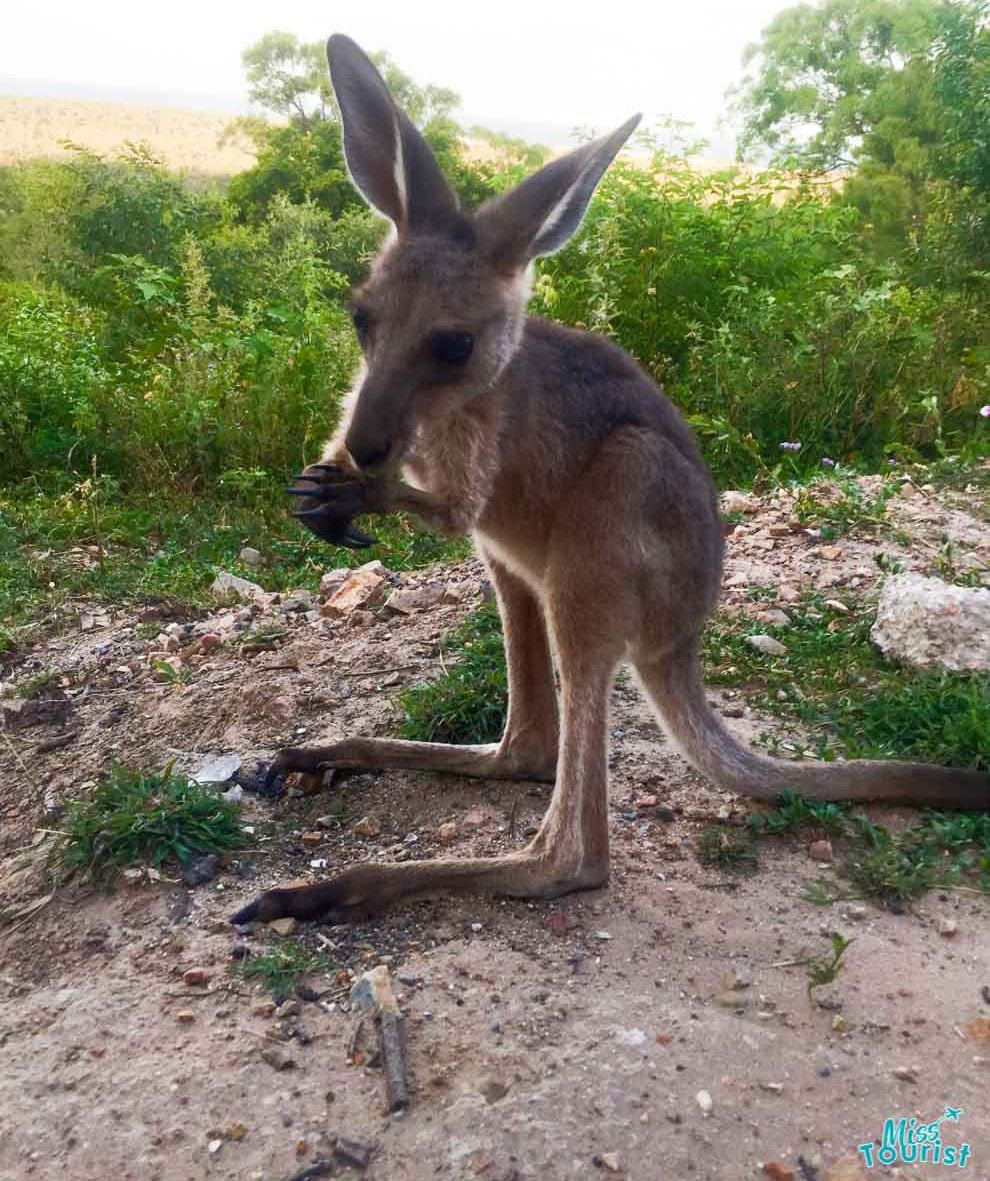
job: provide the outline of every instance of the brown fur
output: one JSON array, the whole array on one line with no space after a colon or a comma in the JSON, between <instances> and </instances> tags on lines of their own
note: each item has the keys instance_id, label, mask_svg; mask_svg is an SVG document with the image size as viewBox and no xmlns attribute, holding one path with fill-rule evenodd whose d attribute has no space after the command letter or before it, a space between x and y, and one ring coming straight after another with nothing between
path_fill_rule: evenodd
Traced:
<instances>
[{"instance_id":1,"label":"brown fur","mask_svg":"<svg viewBox=\"0 0 990 1181\"><path fill-rule=\"evenodd\" d=\"M535 254L558 248L577 224L598 179L632 127L582 147L468 219L459 209L414 129L398 115L373 69L353 43L334 37L329 58L342 108L348 164L367 195L398 227L354 301L368 323L364 370L344 421L322 460L340 468L323 483L325 469L307 468L315 528L324 509L337 527L342 513L406 510L443 533L471 533L492 575L504 624L510 686L507 727L499 744L469 747L357 738L323 748L283 750L276 768L308 771L331 767L401 767L481 776L551 778L556 786L540 831L527 847L506 857L357 866L322 884L267 892L234 918L359 918L402 898L439 891L470 891L546 897L605 883L609 870L607 810L607 702L618 664L631 662L674 740L698 769L726 788L767 800L787 787L817 799L896 799L947 807L990 808L990 775L896 762L812 764L772 760L740 746L707 704L699 670L698 637L720 589L723 533L714 484L683 417L627 354L602 338L525 316L529 267ZM437 331L470 333L475 347L463 367L437 362L428 344ZM559 710L553 675L553 657L560 674ZM406 168L403 185L394 182L395 167Z\"/></svg>"}]
</instances>

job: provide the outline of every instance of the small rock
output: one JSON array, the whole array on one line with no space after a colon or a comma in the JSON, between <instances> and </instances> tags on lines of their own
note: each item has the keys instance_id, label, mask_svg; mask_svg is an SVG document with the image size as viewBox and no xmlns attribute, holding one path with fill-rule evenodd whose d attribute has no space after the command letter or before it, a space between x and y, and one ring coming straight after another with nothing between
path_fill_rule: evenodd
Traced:
<instances>
[{"instance_id":1,"label":"small rock","mask_svg":"<svg viewBox=\"0 0 990 1181\"><path fill-rule=\"evenodd\" d=\"M240 804L243 800L244 792L243 787L239 784L234 784L231 788L221 794L220 798L224 800L226 803L235 805Z\"/></svg>"},{"instance_id":2,"label":"small rock","mask_svg":"<svg viewBox=\"0 0 990 1181\"><path fill-rule=\"evenodd\" d=\"M594 938L599 941L604 942L610 941L612 937L610 933L606 930L599 930L594 933Z\"/></svg>"},{"instance_id":3,"label":"small rock","mask_svg":"<svg viewBox=\"0 0 990 1181\"><path fill-rule=\"evenodd\" d=\"M706 1090L699 1090L696 1094L696 1101L704 1116L707 1117L711 1115L713 1108L713 1100L711 1094Z\"/></svg>"},{"instance_id":4,"label":"small rock","mask_svg":"<svg viewBox=\"0 0 990 1181\"><path fill-rule=\"evenodd\" d=\"M787 649L781 642L766 634L756 634L745 637L746 642L754 649L764 654L774 656L781 656L786 655Z\"/></svg>"},{"instance_id":5,"label":"small rock","mask_svg":"<svg viewBox=\"0 0 990 1181\"><path fill-rule=\"evenodd\" d=\"M266 1017L270 1017L274 1014L276 1007L273 1001L269 1000L255 1004L252 1008L252 1014L256 1016Z\"/></svg>"},{"instance_id":6,"label":"small rock","mask_svg":"<svg viewBox=\"0 0 990 1181\"><path fill-rule=\"evenodd\" d=\"M783 1084L776 1082L761 1082L759 1085L762 1090L775 1095L779 1095L783 1093L784 1088Z\"/></svg>"},{"instance_id":7,"label":"small rock","mask_svg":"<svg viewBox=\"0 0 990 1181\"><path fill-rule=\"evenodd\" d=\"M200 967L196 967L185 970L182 977L183 983L189 986L202 986L207 984L210 978L210 974L207 969Z\"/></svg>"},{"instance_id":8,"label":"small rock","mask_svg":"<svg viewBox=\"0 0 990 1181\"><path fill-rule=\"evenodd\" d=\"M334 1156L344 1164L362 1171L366 1170L371 1158L371 1146L359 1141L343 1137L337 1137L334 1147Z\"/></svg>"},{"instance_id":9,"label":"small rock","mask_svg":"<svg viewBox=\"0 0 990 1181\"><path fill-rule=\"evenodd\" d=\"M218 1153L222 1147L223 1142L220 1138L209 1141L208 1146L207 1146L209 1154L214 1155Z\"/></svg>"},{"instance_id":10,"label":"small rock","mask_svg":"<svg viewBox=\"0 0 990 1181\"><path fill-rule=\"evenodd\" d=\"M461 823L465 828L479 828L484 824L485 818L483 813L479 809L469 810L462 818Z\"/></svg>"},{"instance_id":11,"label":"small rock","mask_svg":"<svg viewBox=\"0 0 990 1181\"><path fill-rule=\"evenodd\" d=\"M320 597L325 599L333 595L353 572L348 567L339 567L328 571L322 576L319 591Z\"/></svg>"},{"instance_id":12,"label":"small rock","mask_svg":"<svg viewBox=\"0 0 990 1181\"><path fill-rule=\"evenodd\" d=\"M903 1081L913 1083L917 1083L917 1068L908 1066L900 1066L895 1068L893 1072L895 1077Z\"/></svg>"},{"instance_id":13,"label":"small rock","mask_svg":"<svg viewBox=\"0 0 990 1181\"><path fill-rule=\"evenodd\" d=\"M219 855L210 853L211 854L195 854L180 868L180 875L184 883L188 886L195 886L207 883L215 878L220 869L221 861Z\"/></svg>"},{"instance_id":14,"label":"small rock","mask_svg":"<svg viewBox=\"0 0 990 1181\"><path fill-rule=\"evenodd\" d=\"M748 1007L751 1002L749 997L744 994L737 991L726 991L715 996L715 1003L721 1007L738 1010Z\"/></svg>"},{"instance_id":15,"label":"small rock","mask_svg":"<svg viewBox=\"0 0 990 1181\"><path fill-rule=\"evenodd\" d=\"M827 839L823 839L811 843L808 847L808 856L813 860L823 863L831 863L833 860L833 850L831 841Z\"/></svg>"},{"instance_id":16,"label":"small rock","mask_svg":"<svg viewBox=\"0 0 990 1181\"><path fill-rule=\"evenodd\" d=\"M352 826L352 832L356 835L368 838L374 838L379 836L381 832L381 825L377 818L370 816L365 816Z\"/></svg>"},{"instance_id":17,"label":"small rock","mask_svg":"<svg viewBox=\"0 0 990 1181\"><path fill-rule=\"evenodd\" d=\"M292 917L285 917L274 920L268 924L269 928L282 936L287 936L293 934L298 927L298 923L296 919Z\"/></svg>"},{"instance_id":18,"label":"small rock","mask_svg":"<svg viewBox=\"0 0 990 1181\"><path fill-rule=\"evenodd\" d=\"M598 1158L601 1162L601 1166L611 1172L616 1173L621 1171L620 1157L616 1152L601 1153Z\"/></svg>"},{"instance_id":19,"label":"small rock","mask_svg":"<svg viewBox=\"0 0 990 1181\"><path fill-rule=\"evenodd\" d=\"M209 589L216 598L224 598L232 594L243 599L263 603L267 602L267 594L260 586L250 581L227 572L220 572Z\"/></svg>"},{"instance_id":20,"label":"small rock","mask_svg":"<svg viewBox=\"0 0 990 1181\"><path fill-rule=\"evenodd\" d=\"M431 609L441 603L444 593L443 587L436 585L431 585L412 590L398 591L392 594L385 605L387 611L394 614L409 615Z\"/></svg>"},{"instance_id":21,"label":"small rock","mask_svg":"<svg viewBox=\"0 0 990 1181\"><path fill-rule=\"evenodd\" d=\"M722 492L721 499L722 510L726 513L753 513L760 507L758 499L749 494L733 490Z\"/></svg>"},{"instance_id":22,"label":"small rock","mask_svg":"<svg viewBox=\"0 0 990 1181\"><path fill-rule=\"evenodd\" d=\"M437 835L439 840L444 843L448 843L456 839L458 832L457 824L454 822L445 822L440 825L437 830Z\"/></svg>"},{"instance_id":23,"label":"small rock","mask_svg":"<svg viewBox=\"0 0 990 1181\"><path fill-rule=\"evenodd\" d=\"M343 584L329 598L321 611L324 616L333 617L346 616L359 609L366 609L371 606L378 605L383 599L387 585L385 577L385 570L381 563L376 561L368 563L352 572Z\"/></svg>"},{"instance_id":24,"label":"small rock","mask_svg":"<svg viewBox=\"0 0 990 1181\"><path fill-rule=\"evenodd\" d=\"M849 919L855 921L863 921L867 916L868 911L866 906L862 904L853 904L848 907L846 914Z\"/></svg>"},{"instance_id":25,"label":"small rock","mask_svg":"<svg viewBox=\"0 0 990 1181\"><path fill-rule=\"evenodd\" d=\"M281 605L281 611L285 614L300 613L311 609L314 603L314 594L307 589L297 589L288 593L284 598Z\"/></svg>"},{"instance_id":26,"label":"small rock","mask_svg":"<svg viewBox=\"0 0 990 1181\"><path fill-rule=\"evenodd\" d=\"M944 938L954 938L958 932L958 926L955 920L947 917L941 917L938 922L938 934Z\"/></svg>"},{"instance_id":27,"label":"small rock","mask_svg":"<svg viewBox=\"0 0 990 1181\"><path fill-rule=\"evenodd\" d=\"M849 1028L847 1020L840 1014L834 1014L831 1024L832 1031L839 1033L846 1032Z\"/></svg>"},{"instance_id":28,"label":"small rock","mask_svg":"<svg viewBox=\"0 0 990 1181\"><path fill-rule=\"evenodd\" d=\"M201 635L195 644L199 652L204 653L210 652L222 647L224 641L222 636L214 632L208 632Z\"/></svg>"},{"instance_id":29,"label":"small rock","mask_svg":"<svg viewBox=\"0 0 990 1181\"><path fill-rule=\"evenodd\" d=\"M800 600L800 591L795 587L788 584L784 584L779 587L778 592L778 597L781 601L794 603Z\"/></svg>"},{"instance_id":30,"label":"small rock","mask_svg":"<svg viewBox=\"0 0 990 1181\"><path fill-rule=\"evenodd\" d=\"M355 629L369 627L375 623L375 618L374 614L366 610L354 610L348 618L349 626Z\"/></svg>"},{"instance_id":31,"label":"small rock","mask_svg":"<svg viewBox=\"0 0 990 1181\"><path fill-rule=\"evenodd\" d=\"M315 830L305 831L301 834L301 840L302 844L308 847L315 847L321 844L324 839L323 833Z\"/></svg>"},{"instance_id":32,"label":"small rock","mask_svg":"<svg viewBox=\"0 0 990 1181\"><path fill-rule=\"evenodd\" d=\"M839 600L835 599L826 599L824 604L836 613L842 615L849 615L850 609L846 604Z\"/></svg>"},{"instance_id":33,"label":"small rock","mask_svg":"<svg viewBox=\"0 0 990 1181\"><path fill-rule=\"evenodd\" d=\"M509 1085L499 1080L493 1079L488 1079L478 1088L488 1104L494 1104L506 1096L510 1090Z\"/></svg>"},{"instance_id":34,"label":"small rock","mask_svg":"<svg viewBox=\"0 0 990 1181\"><path fill-rule=\"evenodd\" d=\"M898 574L887 579L882 590L871 638L884 654L911 666L927 668L943 668L953 671L990 671L990 589L950 585L940 579L913 574Z\"/></svg>"},{"instance_id":35,"label":"small rock","mask_svg":"<svg viewBox=\"0 0 990 1181\"><path fill-rule=\"evenodd\" d=\"M178 1022L187 1024L192 1023L195 1019L195 1013L191 1010L186 1009L180 1010L176 1013L176 1019Z\"/></svg>"},{"instance_id":36,"label":"small rock","mask_svg":"<svg viewBox=\"0 0 990 1181\"><path fill-rule=\"evenodd\" d=\"M732 972L725 974L722 979L723 988L727 990L740 990L750 988L753 982L753 974L750 968L744 965L734 965Z\"/></svg>"},{"instance_id":37,"label":"small rock","mask_svg":"<svg viewBox=\"0 0 990 1181\"><path fill-rule=\"evenodd\" d=\"M764 1162L762 1168L762 1172L773 1181L795 1181L795 1175L793 1171L782 1163L774 1161Z\"/></svg>"},{"instance_id":38,"label":"small rock","mask_svg":"<svg viewBox=\"0 0 990 1181\"><path fill-rule=\"evenodd\" d=\"M825 545L819 548L818 552L820 557L828 561L835 561L841 558L844 551L842 546Z\"/></svg>"},{"instance_id":39,"label":"small rock","mask_svg":"<svg viewBox=\"0 0 990 1181\"><path fill-rule=\"evenodd\" d=\"M786 612L778 608L770 608L760 613L759 617L761 621L772 626L782 627L786 628L792 626L792 619Z\"/></svg>"},{"instance_id":40,"label":"small rock","mask_svg":"<svg viewBox=\"0 0 990 1181\"><path fill-rule=\"evenodd\" d=\"M239 560L246 565L253 567L260 567L263 563L263 558L261 552L251 546L244 546L239 553Z\"/></svg>"},{"instance_id":41,"label":"small rock","mask_svg":"<svg viewBox=\"0 0 990 1181\"><path fill-rule=\"evenodd\" d=\"M296 1062L277 1046L265 1046L261 1052L261 1059L278 1072L283 1072L296 1067Z\"/></svg>"},{"instance_id":42,"label":"small rock","mask_svg":"<svg viewBox=\"0 0 990 1181\"><path fill-rule=\"evenodd\" d=\"M200 784L223 783L227 782L241 767L241 757L236 754L227 754L211 758L197 767L191 774L193 781Z\"/></svg>"}]
</instances>

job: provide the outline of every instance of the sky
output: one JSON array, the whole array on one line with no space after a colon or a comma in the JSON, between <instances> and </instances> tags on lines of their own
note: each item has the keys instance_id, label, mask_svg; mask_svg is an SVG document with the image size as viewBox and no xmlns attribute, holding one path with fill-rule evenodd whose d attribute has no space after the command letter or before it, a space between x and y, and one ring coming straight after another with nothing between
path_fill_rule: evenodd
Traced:
<instances>
[{"instance_id":1,"label":"sky","mask_svg":"<svg viewBox=\"0 0 990 1181\"><path fill-rule=\"evenodd\" d=\"M717 126L726 109L725 90L740 80L742 51L790 0L417 0L416 4L375 0L279 0L171 0L162 6L134 0L5 0L0 37L0 92L53 94L246 110L246 90L240 58L244 48L273 28L287 29L307 40L322 40L333 31L346 32L368 50L385 49L415 80L451 87L462 96L461 118L560 146L576 126L604 131L639 109L650 121L667 114L688 121L713 144L709 155L730 156L733 142L731 129Z\"/></svg>"}]
</instances>

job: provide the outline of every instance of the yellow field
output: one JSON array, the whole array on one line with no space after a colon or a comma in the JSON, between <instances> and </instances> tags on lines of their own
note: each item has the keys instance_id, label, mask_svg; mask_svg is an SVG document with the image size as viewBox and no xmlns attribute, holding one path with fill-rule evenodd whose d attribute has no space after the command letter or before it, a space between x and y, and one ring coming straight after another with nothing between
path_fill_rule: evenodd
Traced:
<instances>
[{"instance_id":1,"label":"yellow field","mask_svg":"<svg viewBox=\"0 0 990 1181\"><path fill-rule=\"evenodd\" d=\"M103 154L113 154L127 142L145 142L173 168L206 175L231 175L252 165L255 157L243 140L218 147L218 139L235 116L225 113L71 99L0 96L0 164L38 157L56 157L66 154L59 141L68 140Z\"/></svg>"}]
</instances>

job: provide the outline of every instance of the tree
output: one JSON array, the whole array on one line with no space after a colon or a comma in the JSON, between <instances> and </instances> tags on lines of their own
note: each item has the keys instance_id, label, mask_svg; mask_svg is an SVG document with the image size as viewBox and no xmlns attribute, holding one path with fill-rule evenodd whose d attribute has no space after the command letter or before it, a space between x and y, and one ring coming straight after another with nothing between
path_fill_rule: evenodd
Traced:
<instances>
[{"instance_id":1,"label":"tree","mask_svg":"<svg viewBox=\"0 0 990 1181\"><path fill-rule=\"evenodd\" d=\"M251 101L279 116L294 121L303 127L308 127L314 118L336 118L337 114L323 45L319 42L303 43L292 33L274 30L245 50L242 56Z\"/></svg>"}]
</instances>

